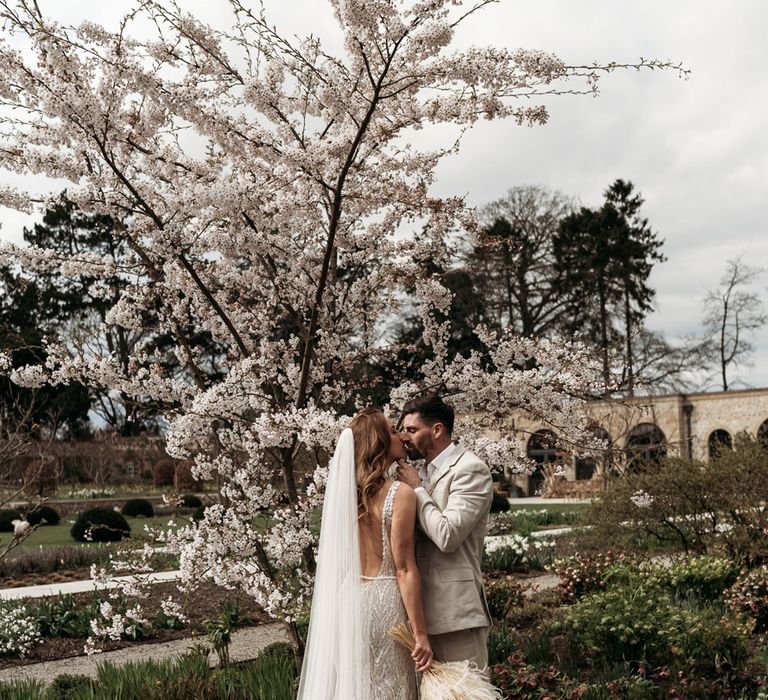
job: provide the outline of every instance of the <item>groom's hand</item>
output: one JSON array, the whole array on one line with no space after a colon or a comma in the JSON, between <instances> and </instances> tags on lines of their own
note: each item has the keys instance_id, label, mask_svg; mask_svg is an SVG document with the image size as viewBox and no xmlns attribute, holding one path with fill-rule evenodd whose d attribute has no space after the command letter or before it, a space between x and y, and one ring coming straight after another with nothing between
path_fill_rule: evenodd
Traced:
<instances>
[{"instance_id":1,"label":"groom's hand","mask_svg":"<svg viewBox=\"0 0 768 700\"><path fill-rule=\"evenodd\" d=\"M421 479L416 469L402 460L397 461L398 466L397 473L398 480L406 484L414 489L419 486L421 486Z\"/></svg>"}]
</instances>

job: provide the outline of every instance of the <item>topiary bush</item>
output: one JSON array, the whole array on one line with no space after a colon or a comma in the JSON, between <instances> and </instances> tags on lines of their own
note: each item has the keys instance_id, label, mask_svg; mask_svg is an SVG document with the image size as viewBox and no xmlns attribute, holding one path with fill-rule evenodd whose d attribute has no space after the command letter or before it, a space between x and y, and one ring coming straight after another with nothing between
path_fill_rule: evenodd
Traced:
<instances>
[{"instance_id":1,"label":"topiary bush","mask_svg":"<svg viewBox=\"0 0 768 700\"><path fill-rule=\"evenodd\" d=\"M16 519L22 519L21 513L12 509L0 509L0 532L13 532L14 528L12 521Z\"/></svg>"},{"instance_id":2,"label":"topiary bush","mask_svg":"<svg viewBox=\"0 0 768 700\"><path fill-rule=\"evenodd\" d=\"M182 496L181 506L187 508L200 508L203 504L202 500L197 496L193 494L187 494Z\"/></svg>"},{"instance_id":3,"label":"topiary bush","mask_svg":"<svg viewBox=\"0 0 768 700\"><path fill-rule=\"evenodd\" d=\"M200 505L193 513L192 517L194 521L199 521L203 519L205 515L206 506Z\"/></svg>"},{"instance_id":4,"label":"topiary bush","mask_svg":"<svg viewBox=\"0 0 768 700\"><path fill-rule=\"evenodd\" d=\"M510 505L508 499L494 490L493 493L493 498L491 506L491 513L506 512L510 510Z\"/></svg>"},{"instance_id":5,"label":"topiary bush","mask_svg":"<svg viewBox=\"0 0 768 700\"><path fill-rule=\"evenodd\" d=\"M80 513L70 531L72 538L81 542L95 542L118 541L126 537L130 537L131 528L122 514L109 508L94 508Z\"/></svg>"},{"instance_id":6,"label":"topiary bush","mask_svg":"<svg viewBox=\"0 0 768 700\"><path fill-rule=\"evenodd\" d=\"M149 518L154 517L154 509L152 505L148 500L140 498L136 498L134 499L130 499L122 506L122 514L128 517L136 517L141 516Z\"/></svg>"},{"instance_id":7,"label":"topiary bush","mask_svg":"<svg viewBox=\"0 0 768 700\"><path fill-rule=\"evenodd\" d=\"M42 505L29 512L26 517L27 521L32 525L58 525L60 521L60 516L58 512L50 506Z\"/></svg>"}]
</instances>

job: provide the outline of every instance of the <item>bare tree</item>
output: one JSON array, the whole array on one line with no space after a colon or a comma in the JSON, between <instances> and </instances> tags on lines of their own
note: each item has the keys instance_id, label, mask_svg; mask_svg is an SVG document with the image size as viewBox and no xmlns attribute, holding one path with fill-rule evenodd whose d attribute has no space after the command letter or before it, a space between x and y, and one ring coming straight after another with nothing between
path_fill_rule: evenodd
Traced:
<instances>
[{"instance_id":1,"label":"bare tree","mask_svg":"<svg viewBox=\"0 0 768 700\"><path fill-rule=\"evenodd\" d=\"M6 406L9 410L0 415L0 507L12 505L18 512L28 514L41 506L46 499L39 485L57 479L59 465L52 452L52 444L55 438L55 430L43 429L35 421L35 400L23 401L18 397ZM13 537L0 545L0 560L34 533L39 525L30 526L22 521L23 527L16 528ZM57 425L59 416L52 413L50 417L50 425Z\"/></svg>"},{"instance_id":2,"label":"bare tree","mask_svg":"<svg viewBox=\"0 0 768 700\"><path fill-rule=\"evenodd\" d=\"M525 337L545 335L561 330L563 315L567 313L566 300L559 294L552 243L561 219L575 209L575 202L562 193L537 186L519 186L511 189L504 197L489 204L481 211L485 225L478 248L473 251L468 262L476 273L481 276L490 314L501 328L509 327Z\"/></svg>"},{"instance_id":3,"label":"bare tree","mask_svg":"<svg viewBox=\"0 0 768 700\"><path fill-rule=\"evenodd\" d=\"M723 392L729 390L728 371L730 367L744 363L755 348L749 338L750 334L764 326L768 320L768 315L765 304L757 293L749 290L749 286L763 273L763 269L746 265L740 256L727 262L726 272L722 278L718 287L708 292L704 305L705 312L704 319L705 332L711 343L711 359L720 374Z\"/></svg>"},{"instance_id":4,"label":"bare tree","mask_svg":"<svg viewBox=\"0 0 768 700\"><path fill-rule=\"evenodd\" d=\"M82 466L90 481L96 489L103 490L116 474L116 466L119 460L115 447L116 437L115 431L101 431L95 435L92 441L86 444L87 449L82 453Z\"/></svg>"},{"instance_id":5,"label":"bare tree","mask_svg":"<svg viewBox=\"0 0 768 700\"><path fill-rule=\"evenodd\" d=\"M669 392L685 392L701 388L702 377L706 372L712 342L695 336L688 336L673 342L667 339L662 332L648 330L643 327L633 334L634 373L635 389L639 389L641 394ZM616 364L622 369L614 373L617 389L622 392L628 387L628 372L625 353L617 348Z\"/></svg>"}]
</instances>

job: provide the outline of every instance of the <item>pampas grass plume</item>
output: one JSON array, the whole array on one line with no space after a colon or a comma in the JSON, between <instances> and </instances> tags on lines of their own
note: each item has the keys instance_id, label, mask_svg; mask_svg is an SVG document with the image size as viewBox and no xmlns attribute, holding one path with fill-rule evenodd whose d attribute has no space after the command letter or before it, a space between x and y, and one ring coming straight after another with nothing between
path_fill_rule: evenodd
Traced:
<instances>
[{"instance_id":1,"label":"pampas grass plume","mask_svg":"<svg viewBox=\"0 0 768 700\"><path fill-rule=\"evenodd\" d=\"M422 674L420 693L421 700L502 700L501 691L492 685L485 674L472 663L468 661L458 662L441 662L433 661L430 670ZM410 627L403 623L390 630L390 637L410 652L415 648L415 641Z\"/></svg>"}]
</instances>

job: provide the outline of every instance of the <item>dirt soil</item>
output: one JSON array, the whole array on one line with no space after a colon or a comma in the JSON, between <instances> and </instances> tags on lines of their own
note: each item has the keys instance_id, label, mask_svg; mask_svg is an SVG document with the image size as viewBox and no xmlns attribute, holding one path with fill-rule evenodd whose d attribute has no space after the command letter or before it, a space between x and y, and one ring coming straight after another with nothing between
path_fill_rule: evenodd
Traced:
<instances>
[{"instance_id":1,"label":"dirt soil","mask_svg":"<svg viewBox=\"0 0 768 700\"><path fill-rule=\"evenodd\" d=\"M159 607L160 601L172 594L184 607L185 613L191 621L180 630L154 629L154 636L138 642L123 640L119 642L105 642L99 646L106 651L188 637L199 634L205 634L205 620L218 618L220 611L220 602L225 600L238 606L240 613L239 627L260 625L272 621L247 595L223 589L212 584L203 584L184 600L173 582L152 584L149 588L150 595L141 601L143 609L151 611L145 616L151 620ZM0 670L7 668L83 655L84 639L77 639L56 637L43 639L24 659L0 657ZM93 601L93 596L97 595L106 601L108 592L95 593L87 592L74 595L76 599L85 603ZM23 585L33 585L29 576ZM47 579L41 583L48 583L52 579ZM87 573L79 578L88 578Z\"/></svg>"},{"instance_id":2,"label":"dirt soil","mask_svg":"<svg viewBox=\"0 0 768 700\"><path fill-rule=\"evenodd\" d=\"M90 578L90 567L71 570L65 570L43 573L31 573L25 574L21 577L0 577L0 589L52 584L62 583L85 580Z\"/></svg>"}]
</instances>

